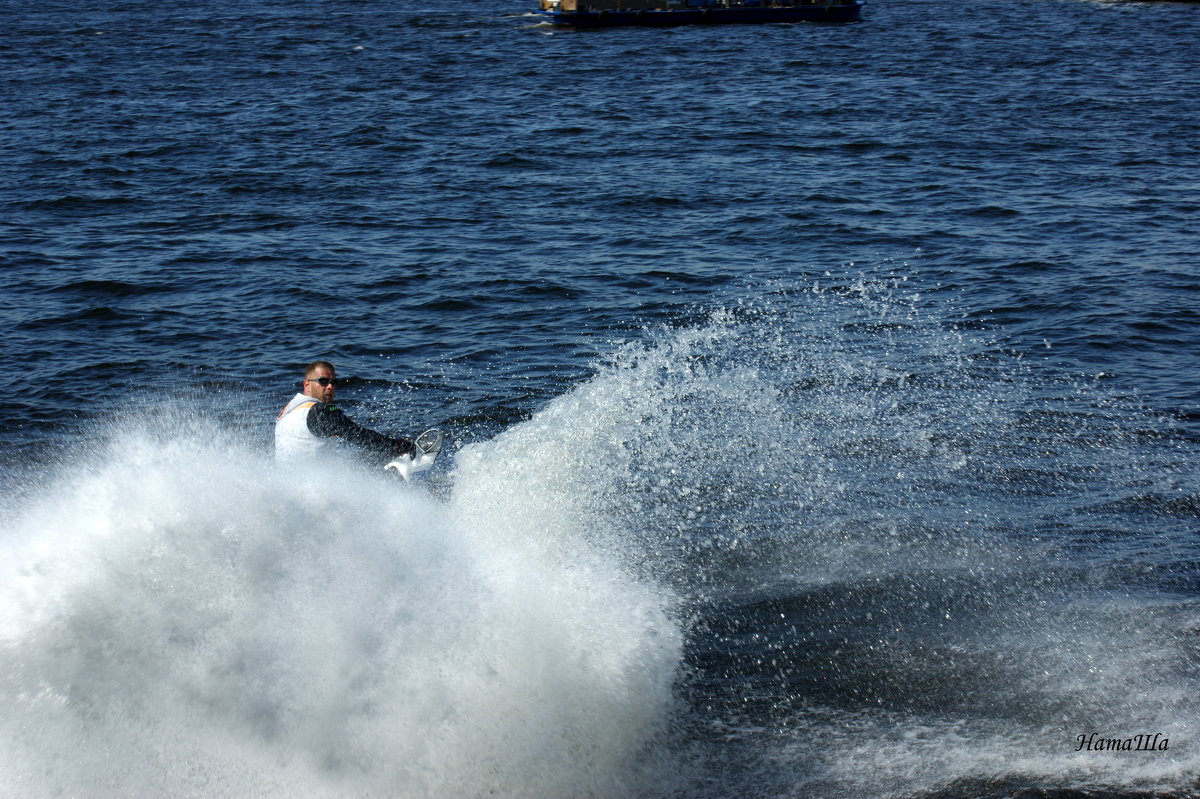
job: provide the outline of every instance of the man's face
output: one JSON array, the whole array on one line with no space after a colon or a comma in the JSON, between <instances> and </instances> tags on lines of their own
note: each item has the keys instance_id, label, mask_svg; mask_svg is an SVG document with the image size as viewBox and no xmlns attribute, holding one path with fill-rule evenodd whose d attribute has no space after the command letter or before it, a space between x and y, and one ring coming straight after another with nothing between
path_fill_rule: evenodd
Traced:
<instances>
[{"instance_id":1,"label":"man's face","mask_svg":"<svg viewBox=\"0 0 1200 799\"><path fill-rule=\"evenodd\" d=\"M323 367L318 367L313 374L305 378L303 389L304 394L326 403L332 402L335 391L335 372ZM321 385L322 379L327 385Z\"/></svg>"}]
</instances>

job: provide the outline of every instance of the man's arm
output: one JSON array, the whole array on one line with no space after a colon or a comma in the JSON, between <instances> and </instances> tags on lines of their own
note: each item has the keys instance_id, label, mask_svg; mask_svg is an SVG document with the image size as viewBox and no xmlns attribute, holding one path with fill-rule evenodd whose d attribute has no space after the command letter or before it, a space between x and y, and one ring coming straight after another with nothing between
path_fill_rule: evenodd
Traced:
<instances>
[{"instance_id":1,"label":"man's arm","mask_svg":"<svg viewBox=\"0 0 1200 799\"><path fill-rule=\"evenodd\" d=\"M379 457L385 461L414 451L414 443L406 439L389 437L363 427L353 422L337 407L318 402L309 412L307 418L307 425L310 432L319 437L338 437L359 448Z\"/></svg>"}]
</instances>

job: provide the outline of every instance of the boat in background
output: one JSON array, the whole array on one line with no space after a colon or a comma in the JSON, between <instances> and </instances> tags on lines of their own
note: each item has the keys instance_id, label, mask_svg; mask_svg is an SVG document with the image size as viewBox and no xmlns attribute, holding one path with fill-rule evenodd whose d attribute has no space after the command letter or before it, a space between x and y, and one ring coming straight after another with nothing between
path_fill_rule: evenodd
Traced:
<instances>
[{"instance_id":1,"label":"boat in background","mask_svg":"<svg viewBox=\"0 0 1200 799\"><path fill-rule=\"evenodd\" d=\"M539 12L555 23L580 28L628 26L671 26L688 24L766 23L779 22L853 22L860 18L864 0L540 0Z\"/></svg>"}]
</instances>

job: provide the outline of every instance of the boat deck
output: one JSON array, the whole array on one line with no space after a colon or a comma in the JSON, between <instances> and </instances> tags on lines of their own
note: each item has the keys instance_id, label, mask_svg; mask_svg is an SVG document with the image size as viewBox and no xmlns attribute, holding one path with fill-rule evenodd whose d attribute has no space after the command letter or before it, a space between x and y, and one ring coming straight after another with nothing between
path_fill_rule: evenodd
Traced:
<instances>
[{"instance_id":1,"label":"boat deck","mask_svg":"<svg viewBox=\"0 0 1200 799\"><path fill-rule=\"evenodd\" d=\"M540 12L556 23L578 27L650 26L670 26L691 24L771 23L776 22L850 22L860 19L863 0L541 0Z\"/></svg>"}]
</instances>

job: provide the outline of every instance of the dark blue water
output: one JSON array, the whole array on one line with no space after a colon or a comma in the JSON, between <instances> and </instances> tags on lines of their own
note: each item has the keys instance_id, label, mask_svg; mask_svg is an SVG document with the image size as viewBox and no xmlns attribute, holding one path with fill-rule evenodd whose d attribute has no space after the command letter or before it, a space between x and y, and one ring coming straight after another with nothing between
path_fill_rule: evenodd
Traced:
<instances>
[{"instance_id":1,"label":"dark blue water","mask_svg":"<svg viewBox=\"0 0 1200 799\"><path fill-rule=\"evenodd\" d=\"M1200 5L1164 2L876 0L859 23L565 32L539 24L525 4L487 0L452 9L430 2L3 3L0 45L0 318L9 334L0 538L0 796L357 796L1048 797L1200 795L1200 372L1196 369L1200 187ZM450 442L438 468L411 487L339 465L299 478L271 464L271 421L310 359L337 364L342 405L360 422L402 434L438 425Z\"/></svg>"}]
</instances>

